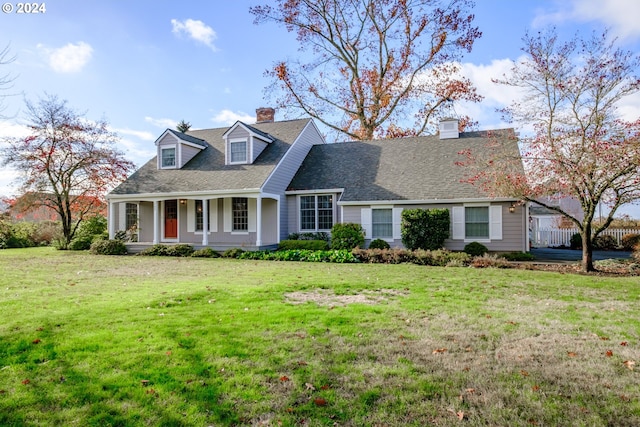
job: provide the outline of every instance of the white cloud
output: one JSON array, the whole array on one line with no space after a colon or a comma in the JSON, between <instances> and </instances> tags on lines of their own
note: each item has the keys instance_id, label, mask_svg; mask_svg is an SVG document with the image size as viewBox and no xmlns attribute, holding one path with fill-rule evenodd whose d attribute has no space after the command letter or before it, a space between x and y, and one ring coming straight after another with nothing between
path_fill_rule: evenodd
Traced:
<instances>
[{"instance_id":1,"label":"white cloud","mask_svg":"<svg viewBox=\"0 0 640 427\"><path fill-rule=\"evenodd\" d=\"M172 119L166 118L162 118L158 119L147 116L146 115L145 120L146 122L163 129L172 128L170 129L175 129L178 124L178 122Z\"/></svg>"},{"instance_id":2,"label":"white cloud","mask_svg":"<svg viewBox=\"0 0 640 427\"><path fill-rule=\"evenodd\" d=\"M179 35L183 33L187 34L191 38L209 47L214 51L218 51L218 49L213 43L217 38L216 32L210 27L203 22L199 20L188 19L184 21L180 21L176 19L172 19L171 21L173 29L172 30L173 33Z\"/></svg>"},{"instance_id":3,"label":"white cloud","mask_svg":"<svg viewBox=\"0 0 640 427\"><path fill-rule=\"evenodd\" d=\"M126 138L121 138L119 142L119 149L123 151L127 159L134 162L136 165L140 166L144 164L156 155L156 147L152 144L142 145Z\"/></svg>"},{"instance_id":4,"label":"white cloud","mask_svg":"<svg viewBox=\"0 0 640 427\"><path fill-rule=\"evenodd\" d=\"M606 28L611 28L612 35L618 36L622 39L635 39L640 37L640 27L637 23L637 17L640 13L640 3L636 0L564 0L556 1L557 9L552 11L539 9L531 25L535 28L543 27L550 24L556 24L571 21L583 22L598 21L602 22Z\"/></svg>"},{"instance_id":5,"label":"white cloud","mask_svg":"<svg viewBox=\"0 0 640 427\"><path fill-rule=\"evenodd\" d=\"M81 41L76 44L70 43L60 48L54 49L48 48L41 44L37 47L42 50L47 57L49 65L54 71L61 73L73 73L81 71L90 60L94 49L87 43Z\"/></svg>"},{"instance_id":6,"label":"white cloud","mask_svg":"<svg viewBox=\"0 0 640 427\"><path fill-rule=\"evenodd\" d=\"M122 135L129 135L134 136L142 140L149 141L155 141L156 137L155 135L150 132L144 131L139 131L128 129L119 129L113 128L112 131Z\"/></svg>"},{"instance_id":7,"label":"white cloud","mask_svg":"<svg viewBox=\"0 0 640 427\"><path fill-rule=\"evenodd\" d=\"M213 117L212 120L215 124L216 123L223 125L232 125L237 121L241 121L245 123L254 123L256 119L255 115L250 115L243 112L239 112L237 113L230 110L222 110Z\"/></svg>"}]
</instances>

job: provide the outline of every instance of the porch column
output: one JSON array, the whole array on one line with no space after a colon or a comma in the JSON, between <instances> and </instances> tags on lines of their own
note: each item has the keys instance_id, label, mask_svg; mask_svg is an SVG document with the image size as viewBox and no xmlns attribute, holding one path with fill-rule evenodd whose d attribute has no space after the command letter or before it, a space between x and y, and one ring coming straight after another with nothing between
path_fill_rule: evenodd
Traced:
<instances>
[{"instance_id":1,"label":"porch column","mask_svg":"<svg viewBox=\"0 0 640 427\"><path fill-rule=\"evenodd\" d=\"M159 231L160 221L160 202L154 199L153 206L153 243L157 245L160 241Z\"/></svg>"},{"instance_id":2,"label":"porch column","mask_svg":"<svg viewBox=\"0 0 640 427\"><path fill-rule=\"evenodd\" d=\"M115 222L116 214L115 203L109 200L108 205L108 227L109 239L114 239L115 235Z\"/></svg>"},{"instance_id":3,"label":"porch column","mask_svg":"<svg viewBox=\"0 0 640 427\"><path fill-rule=\"evenodd\" d=\"M256 210L257 208L256 217L256 246L259 248L262 244L262 198L260 195L257 197Z\"/></svg>"},{"instance_id":4,"label":"porch column","mask_svg":"<svg viewBox=\"0 0 640 427\"><path fill-rule=\"evenodd\" d=\"M209 223L209 199L202 199L203 230L202 245L206 247L209 243L208 237Z\"/></svg>"}]
</instances>

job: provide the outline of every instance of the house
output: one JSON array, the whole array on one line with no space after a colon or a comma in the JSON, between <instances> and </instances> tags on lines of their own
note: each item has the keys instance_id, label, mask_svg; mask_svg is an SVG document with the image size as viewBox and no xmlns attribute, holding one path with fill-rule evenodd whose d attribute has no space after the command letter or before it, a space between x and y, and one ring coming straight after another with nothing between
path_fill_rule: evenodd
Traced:
<instances>
[{"instance_id":1,"label":"house","mask_svg":"<svg viewBox=\"0 0 640 427\"><path fill-rule=\"evenodd\" d=\"M446 241L446 248L460 251L468 242L479 241L493 251L528 251L527 205L518 205L515 199L489 197L478 188L464 181L465 169L455 163L462 159L458 153L465 149L484 149L489 138L489 132L457 132L457 122L449 120L441 122L439 135L388 140L327 144L311 119L275 122L273 109L258 109L256 124L236 123L228 128L189 131L185 134L167 129L156 141L157 155L109 194L109 232L112 237L119 230L135 229L139 245L158 243L189 243L197 247L258 249L273 248L291 233L327 231L337 222L355 222L364 225L367 243L376 237L386 240L394 247L401 247L400 222L402 209L415 208L448 208L451 213L451 238ZM518 147L511 131L493 132L517 155Z\"/></svg>"}]
</instances>

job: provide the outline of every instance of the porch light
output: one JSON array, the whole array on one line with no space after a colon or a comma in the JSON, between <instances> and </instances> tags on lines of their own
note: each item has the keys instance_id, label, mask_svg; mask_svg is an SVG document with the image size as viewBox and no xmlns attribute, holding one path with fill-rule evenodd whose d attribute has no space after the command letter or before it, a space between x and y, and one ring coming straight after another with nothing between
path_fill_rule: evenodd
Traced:
<instances>
[{"instance_id":1,"label":"porch light","mask_svg":"<svg viewBox=\"0 0 640 427\"><path fill-rule=\"evenodd\" d=\"M180 199L179 202L181 205L185 205L186 203L186 199Z\"/></svg>"},{"instance_id":2,"label":"porch light","mask_svg":"<svg viewBox=\"0 0 640 427\"><path fill-rule=\"evenodd\" d=\"M508 207L510 213L514 213L516 208L516 207L515 203L512 203L509 207L509 209Z\"/></svg>"}]
</instances>

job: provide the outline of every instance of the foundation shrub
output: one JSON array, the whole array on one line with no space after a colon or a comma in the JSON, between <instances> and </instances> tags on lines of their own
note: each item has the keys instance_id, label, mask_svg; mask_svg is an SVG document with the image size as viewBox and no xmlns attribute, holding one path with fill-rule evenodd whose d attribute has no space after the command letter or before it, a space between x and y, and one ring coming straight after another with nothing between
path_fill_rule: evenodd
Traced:
<instances>
[{"instance_id":1,"label":"foundation shrub","mask_svg":"<svg viewBox=\"0 0 640 427\"><path fill-rule=\"evenodd\" d=\"M292 233L288 235L287 240L322 240L326 242L330 242L330 237L329 233L325 232L307 232L303 233Z\"/></svg>"},{"instance_id":2,"label":"foundation shrub","mask_svg":"<svg viewBox=\"0 0 640 427\"><path fill-rule=\"evenodd\" d=\"M488 248L484 245L478 242L471 242L464 246L463 251L473 257L477 257L485 255L488 251Z\"/></svg>"},{"instance_id":3,"label":"foundation shrub","mask_svg":"<svg viewBox=\"0 0 640 427\"><path fill-rule=\"evenodd\" d=\"M199 250L195 250L191 255L191 257L200 258L216 258L221 257L219 253L210 248L204 248Z\"/></svg>"},{"instance_id":4,"label":"foundation shrub","mask_svg":"<svg viewBox=\"0 0 640 427\"><path fill-rule=\"evenodd\" d=\"M282 240L278 246L278 250L306 249L311 250L328 250L328 244L326 240Z\"/></svg>"},{"instance_id":5,"label":"foundation shrub","mask_svg":"<svg viewBox=\"0 0 640 427\"><path fill-rule=\"evenodd\" d=\"M232 248L223 252L222 257L225 258L240 258L241 255L245 252L243 249L239 248Z\"/></svg>"},{"instance_id":6,"label":"foundation shrub","mask_svg":"<svg viewBox=\"0 0 640 427\"><path fill-rule=\"evenodd\" d=\"M169 256L169 246L161 244L156 244L151 247L144 250L138 253L138 255L143 256ZM122 242L124 245L124 241L116 238L115 240Z\"/></svg>"},{"instance_id":7,"label":"foundation shrub","mask_svg":"<svg viewBox=\"0 0 640 427\"><path fill-rule=\"evenodd\" d=\"M402 211L401 220L401 235L404 246L412 250L420 249L429 250L436 250L442 248L445 240L449 237L450 221L449 209L407 209Z\"/></svg>"},{"instance_id":8,"label":"foundation shrub","mask_svg":"<svg viewBox=\"0 0 640 427\"><path fill-rule=\"evenodd\" d=\"M535 260L535 256L530 253L520 252L509 252L511 253L506 253L499 255L504 258L508 261L531 261Z\"/></svg>"},{"instance_id":9,"label":"foundation shrub","mask_svg":"<svg viewBox=\"0 0 640 427\"><path fill-rule=\"evenodd\" d=\"M331 249L338 250L344 249L351 250L357 247L363 247L365 234L361 225L354 223L338 223L333 226L331 233Z\"/></svg>"},{"instance_id":10,"label":"foundation shrub","mask_svg":"<svg viewBox=\"0 0 640 427\"><path fill-rule=\"evenodd\" d=\"M384 240L380 239L375 239L371 241L369 245L369 249L390 249L390 247L389 243Z\"/></svg>"},{"instance_id":11,"label":"foundation shrub","mask_svg":"<svg viewBox=\"0 0 640 427\"><path fill-rule=\"evenodd\" d=\"M511 266L507 260L499 256L495 255L486 255L478 256L474 257L471 261L471 266L475 268L510 268Z\"/></svg>"},{"instance_id":12,"label":"foundation shrub","mask_svg":"<svg viewBox=\"0 0 640 427\"><path fill-rule=\"evenodd\" d=\"M99 240L92 243L90 247L90 253L98 255L127 255L127 249L125 245L122 241L116 240Z\"/></svg>"}]
</instances>

